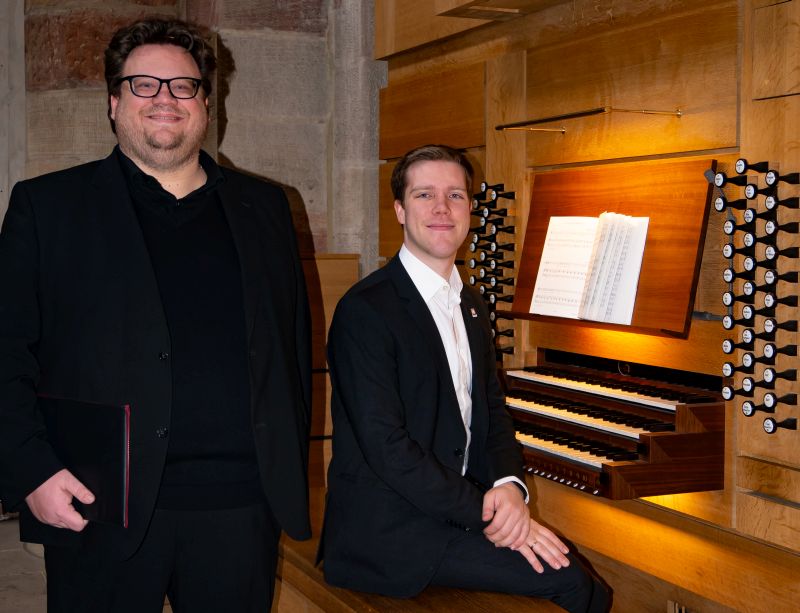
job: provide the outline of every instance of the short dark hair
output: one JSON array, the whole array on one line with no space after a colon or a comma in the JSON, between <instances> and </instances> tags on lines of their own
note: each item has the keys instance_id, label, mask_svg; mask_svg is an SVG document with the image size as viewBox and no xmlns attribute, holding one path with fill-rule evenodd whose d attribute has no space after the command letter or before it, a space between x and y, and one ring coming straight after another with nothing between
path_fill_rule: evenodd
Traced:
<instances>
[{"instance_id":1,"label":"short dark hair","mask_svg":"<svg viewBox=\"0 0 800 613\"><path fill-rule=\"evenodd\" d=\"M425 161L445 161L457 163L465 170L467 193L471 197L474 174L473 167L463 152L445 145L436 145L429 144L414 149L405 154L394 167L391 178L391 186L394 199L402 203L407 185L407 171L414 163Z\"/></svg>"},{"instance_id":2,"label":"short dark hair","mask_svg":"<svg viewBox=\"0 0 800 613\"><path fill-rule=\"evenodd\" d=\"M158 18L149 18L121 28L114 34L105 52L105 77L109 96L119 96L122 73L124 64L131 52L137 47L150 44L173 45L186 49L192 56L201 74L201 84L206 96L210 95L212 90L211 76L216 68L216 57L205 33L195 26L183 21Z\"/></svg>"}]
</instances>

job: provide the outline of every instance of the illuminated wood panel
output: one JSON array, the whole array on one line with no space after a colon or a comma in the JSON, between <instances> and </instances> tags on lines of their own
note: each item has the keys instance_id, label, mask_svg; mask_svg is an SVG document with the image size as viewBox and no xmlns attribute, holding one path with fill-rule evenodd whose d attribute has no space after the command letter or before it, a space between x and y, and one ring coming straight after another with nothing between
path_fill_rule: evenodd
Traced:
<instances>
[{"instance_id":1,"label":"illuminated wood panel","mask_svg":"<svg viewBox=\"0 0 800 613\"><path fill-rule=\"evenodd\" d=\"M380 129L379 158L386 160L400 157L414 147L432 143L441 143L463 149L483 146L485 142L485 68L483 62L469 65L454 67L442 73L426 74L400 81L390 81L389 86L380 92Z\"/></svg>"},{"instance_id":2,"label":"illuminated wood panel","mask_svg":"<svg viewBox=\"0 0 800 613\"><path fill-rule=\"evenodd\" d=\"M554 216L598 216L605 211L649 218L647 237L631 326L656 334L686 335L688 329L698 277L711 188L703 174L714 166L714 161L706 158L683 160L597 166L540 174L536 174L531 201L531 211L525 233L525 241L517 279L513 311L521 316L530 317L529 309L550 218Z\"/></svg>"},{"instance_id":3,"label":"illuminated wood panel","mask_svg":"<svg viewBox=\"0 0 800 613\"><path fill-rule=\"evenodd\" d=\"M527 161L530 167L737 146L737 53L738 31L736 2L704 10L702 16L691 12L670 15L635 29L613 28L592 37L584 37L529 50L527 65L527 119L543 118L600 107L665 111L683 110L682 117L615 112L548 124L540 127L565 127L566 134L528 133Z\"/></svg>"}]
</instances>

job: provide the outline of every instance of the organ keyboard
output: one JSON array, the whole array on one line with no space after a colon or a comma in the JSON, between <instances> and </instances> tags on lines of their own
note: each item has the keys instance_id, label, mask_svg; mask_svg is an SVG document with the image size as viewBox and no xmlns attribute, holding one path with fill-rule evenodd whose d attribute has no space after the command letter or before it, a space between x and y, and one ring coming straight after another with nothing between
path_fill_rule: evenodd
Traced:
<instances>
[{"instance_id":1,"label":"organ keyboard","mask_svg":"<svg viewBox=\"0 0 800 613\"><path fill-rule=\"evenodd\" d=\"M648 377L617 374L617 362L588 357L589 367L556 362L505 372L507 406L514 420L517 437L522 446L528 472L592 494L617 499L719 489L723 488L725 404L719 392L685 384L685 379L694 377L707 386L711 378L645 366ZM544 353L549 356L574 363L575 355L561 352Z\"/></svg>"}]
</instances>

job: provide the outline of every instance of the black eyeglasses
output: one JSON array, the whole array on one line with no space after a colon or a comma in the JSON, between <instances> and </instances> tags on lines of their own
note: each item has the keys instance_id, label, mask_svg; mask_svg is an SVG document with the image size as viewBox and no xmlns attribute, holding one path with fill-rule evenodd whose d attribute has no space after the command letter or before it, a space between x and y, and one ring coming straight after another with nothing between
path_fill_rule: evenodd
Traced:
<instances>
[{"instance_id":1,"label":"black eyeglasses","mask_svg":"<svg viewBox=\"0 0 800 613\"><path fill-rule=\"evenodd\" d=\"M163 84L167 85L168 90L173 97L179 99L191 99L196 96L202 83L201 79L189 77L178 77L167 79L162 79L147 75L132 75L118 78L118 84L126 80L129 84L132 94L138 97L147 98L155 98L159 93Z\"/></svg>"}]
</instances>

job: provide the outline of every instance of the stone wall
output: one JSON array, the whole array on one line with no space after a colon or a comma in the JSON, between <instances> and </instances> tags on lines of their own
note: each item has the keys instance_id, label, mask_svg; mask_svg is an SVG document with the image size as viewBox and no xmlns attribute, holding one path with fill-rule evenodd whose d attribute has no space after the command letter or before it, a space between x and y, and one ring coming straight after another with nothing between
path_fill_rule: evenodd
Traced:
<instances>
[{"instance_id":1,"label":"stone wall","mask_svg":"<svg viewBox=\"0 0 800 613\"><path fill-rule=\"evenodd\" d=\"M385 66L372 60L373 3L356 0L26 0L24 17L25 81L24 107L15 114L25 120L24 176L33 176L107 155L116 142L108 123L102 56L109 37L116 27L148 14L187 18L216 31L220 66L217 91L212 102L213 127L207 147L222 163L286 185L304 251L362 253L365 272L377 264L377 91L385 83ZM13 115L4 97L4 110Z\"/></svg>"}]
</instances>

